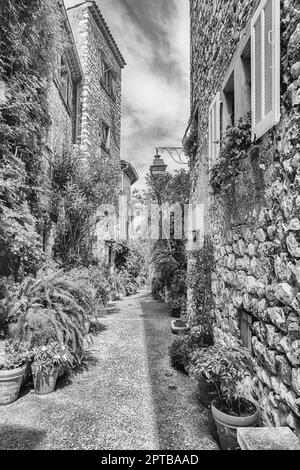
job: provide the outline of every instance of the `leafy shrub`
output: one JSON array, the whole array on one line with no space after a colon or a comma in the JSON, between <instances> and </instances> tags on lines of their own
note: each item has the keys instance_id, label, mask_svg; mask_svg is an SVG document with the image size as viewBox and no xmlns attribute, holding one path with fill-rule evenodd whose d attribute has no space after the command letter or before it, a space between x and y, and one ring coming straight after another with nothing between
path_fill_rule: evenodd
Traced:
<instances>
[{"instance_id":1,"label":"leafy shrub","mask_svg":"<svg viewBox=\"0 0 300 470\"><path fill-rule=\"evenodd\" d=\"M93 266L89 266L89 271L90 281L96 291L96 298L103 307L107 306L110 296L110 285L108 279L108 271L105 267Z\"/></svg>"},{"instance_id":2,"label":"leafy shrub","mask_svg":"<svg viewBox=\"0 0 300 470\"><path fill-rule=\"evenodd\" d=\"M174 340L169 350L169 354L171 359L172 366L179 370L183 369L187 370L190 366L193 355L196 351L200 354L200 350L209 346L212 345L211 338L205 338L201 332L201 328L197 327L193 327L189 332L182 335L178 335Z\"/></svg>"},{"instance_id":3,"label":"leafy shrub","mask_svg":"<svg viewBox=\"0 0 300 470\"><path fill-rule=\"evenodd\" d=\"M206 379L210 383L215 385L218 395L220 404L229 412L233 414L238 414L241 406L239 391L239 385L245 378L254 374L254 362L249 351L245 348L235 348L212 346L210 347L196 350L192 356L190 369L189 370L192 377L196 379L201 377Z\"/></svg>"},{"instance_id":4,"label":"leafy shrub","mask_svg":"<svg viewBox=\"0 0 300 470\"><path fill-rule=\"evenodd\" d=\"M32 360L32 351L29 344L19 341L14 341L10 340L5 342L5 359L4 363L0 363L0 370L9 370L21 367Z\"/></svg>"},{"instance_id":5,"label":"leafy shrub","mask_svg":"<svg viewBox=\"0 0 300 470\"><path fill-rule=\"evenodd\" d=\"M181 335L176 336L171 345L169 349L169 354L171 362L172 367L180 371L184 371L188 365L191 351L190 349L188 336L179 334Z\"/></svg>"},{"instance_id":6,"label":"leafy shrub","mask_svg":"<svg viewBox=\"0 0 300 470\"><path fill-rule=\"evenodd\" d=\"M212 241L210 237L205 237L203 247L199 250L190 251L190 262L187 283L191 292L191 295L189 300L190 320L193 326L197 326L201 329L201 333L203 336L203 342L210 344L212 344L213 338L213 326L214 318L213 314L214 308L214 297L212 291L212 273L215 268L214 249Z\"/></svg>"},{"instance_id":7,"label":"leafy shrub","mask_svg":"<svg viewBox=\"0 0 300 470\"><path fill-rule=\"evenodd\" d=\"M151 285L152 297L153 295L154 300L163 301L164 299L165 285L161 278L154 277L152 280Z\"/></svg>"},{"instance_id":8,"label":"leafy shrub","mask_svg":"<svg viewBox=\"0 0 300 470\"><path fill-rule=\"evenodd\" d=\"M170 308L173 309L180 308L182 312L185 310L187 299L187 293L186 278L185 273L179 272L175 274L175 275L170 288L168 292L168 297L167 302Z\"/></svg>"},{"instance_id":9,"label":"leafy shrub","mask_svg":"<svg viewBox=\"0 0 300 470\"><path fill-rule=\"evenodd\" d=\"M14 323L11 329L14 337L28 342L33 346L51 342L54 338L59 342L64 344L70 349L77 361L81 360L84 339L86 335L85 323L90 319L85 307L90 305L87 299L87 292L83 289L78 293L79 284L61 270L49 269L42 269L37 273L37 278L27 277L19 286L14 294L8 299L7 304L9 319Z\"/></svg>"},{"instance_id":10,"label":"leafy shrub","mask_svg":"<svg viewBox=\"0 0 300 470\"><path fill-rule=\"evenodd\" d=\"M112 285L115 290L125 295L130 295L135 294L142 284L142 280L146 275L146 257L141 245L131 242L132 243L125 242L127 243L119 243L116 248L116 255L115 262L116 272L114 273Z\"/></svg>"}]
</instances>

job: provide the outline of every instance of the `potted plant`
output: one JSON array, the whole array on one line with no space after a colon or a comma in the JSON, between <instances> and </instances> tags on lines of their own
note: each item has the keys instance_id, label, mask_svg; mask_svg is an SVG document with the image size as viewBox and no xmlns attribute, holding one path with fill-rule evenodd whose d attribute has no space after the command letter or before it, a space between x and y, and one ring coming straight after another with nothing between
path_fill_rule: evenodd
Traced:
<instances>
[{"instance_id":1,"label":"potted plant","mask_svg":"<svg viewBox=\"0 0 300 470\"><path fill-rule=\"evenodd\" d=\"M15 402L18 398L23 379L27 370L27 366L31 358L30 350L25 345L21 350L20 346L11 342L7 342L5 345L5 355L0 364L0 405L7 405Z\"/></svg>"},{"instance_id":2,"label":"potted plant","mask_svg":"<svg viewBox=\"0 0 300 470\"><path fill-rule=\"evenodd\" d=\"M171 309L172 315L172 316L176 318L180 318L182 302L182 298L180 297L176 297L174 298L170 298L168 299L168 303Z\"/></svg>"},{"instance_id":3,"label":"potted plant","mask_svg":"<svg viewBox=\"0 0 300 470\"><path fill-rule=\"evenodd\" d=\"M203 354L206 348L202 346L194 351L191 358L189 372L191 377L197 381L199 396L199 400L201 405L207 408L211 405L211 403L217 396L217 391L215 385L207 379L203 372L202 365L203 358Z\"/></svg>"},{"instance_id":4,"label":"potted plant","mask_svg":"<svg viewBox=\"0 0 300 470\"><path fill-rule=\"evenodd\" d=\"M240 391L240 386L243 380L254 374L254 362L249 351L245 348L223 347L211 346L202 350L198 360L195 364L192 373L194 377L201 377L207 380L207 382L214 385L217 396L212 402L211 407L213 416L217 427L220 442L222 450L231 450L239 448L237 440L237 428L242 427L255 426L258 419L258 408L253 402L241 396Z\"/></svg>"},{"instance_id":5,"label":"potted plant","mask_svg":"<svg viewBox=\"0 0 300 470\"><path fill-rule=\"evenodd\" d=\"M173 319L175 320L171 320L171 328L173 333L175 334L186 333L188 332L190 328L187 322L183 319Z\"/></svg>"},{"instance_id":6,"label":"potted plant","mask_svg":"<svg viewBox=\"0 0 300 470\"><path fill-rule=\"evenodd\" d=\"M39 347L34 350L34 354L32 366L32 370L35 392L40 395L45 395L53 392L55 388L58 375L67 369L71 369L73 365L73 357L65 346L57 342L53 342L45 346Z\"/></svg>"}]
</instances>

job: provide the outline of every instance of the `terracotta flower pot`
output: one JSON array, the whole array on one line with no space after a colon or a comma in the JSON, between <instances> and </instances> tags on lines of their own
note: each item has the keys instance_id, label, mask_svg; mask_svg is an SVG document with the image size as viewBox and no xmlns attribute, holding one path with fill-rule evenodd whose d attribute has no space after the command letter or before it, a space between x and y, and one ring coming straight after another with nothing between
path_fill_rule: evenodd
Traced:
<instances>
[{"instance_id":1,"label":"terracotta flower pot","mask_svg":"<svg viewBox=\"0 0 300 470\"><path fill-rule=\"evenodd\" d=\"M11 370L0 370L0 406L10 404L17 400L18 398L22 382L27 366L27 365Z\"/></svg>"},{"instance_id":2,"label":"terracotta flower pot","mask_svg":"<svg viewBox=\"0 0 300 470\"><path fill-rule=\"evenodd\" d=\"M52 373L39 372L36 374L34 374L34 383L35 393L40 395L44 395L49 394L53 392L55 388L59 371L58 369Z\"/></svg>"},{"instance_id":3,"label":"terracotta flower pot","mask_svg":"<svg viewBox=\"0 0 300 470\"><path fill-rule=\"evenodd\" d=\"M242 427L254 427L258 421L259 413L257 406L253 403L248 400L245 400L255 406L256 410L253 414L243 417L229 415L221 411L217 407L216 400L214 400L211 407L212 413L216 424L221 447L222 450L234 450L239 449L237 438L237 428Z\"/></svg>"}]
</instances>

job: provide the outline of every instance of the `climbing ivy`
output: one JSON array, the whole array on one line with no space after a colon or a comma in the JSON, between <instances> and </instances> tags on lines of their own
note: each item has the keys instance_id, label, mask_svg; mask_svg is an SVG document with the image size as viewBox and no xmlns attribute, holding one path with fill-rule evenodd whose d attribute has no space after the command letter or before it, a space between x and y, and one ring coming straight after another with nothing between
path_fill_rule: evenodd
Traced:
<instances>
[{"instance_id":1,"label":"climbing ivy","mask_svg":"<svg viewBox=\"0 0 300 470\"><path fill-rule=\"evenodd\" d=\"M44 186L43 165L46 152L46 143L48 131L51 122L49 112L48 96L54 45L61 26L58 20L58 4L52 0L45 2L41 0L22 0L18 1L2 0L0 12L0 83L1 87L0 106L0 254L1 274L14 274L16 277L36 270L42 258L42 213L40 204Z\"/></svg>"},{"instance_id":2,"label":"climbing ivy","mask_svg":"<svg viewBox=\"0 0 300 470\"><path fill-rule=\"evenodd\" d=\"M210 184L215 195L220 194L229 187L234 179L241 173L242 163L247 156L247 152L251 144L251 117L249 112L244 117L240 118L237 124L229 128L223 139L219 156L217 161L211 170Z\"/></svg>"},{"instance_id":3,"label":"climbing ivy","mask_svg":"<svg viewBox=\"0 0 300 470\"><path fill-rule=\"evenodd\" d=\"M187 284L189 289L192 294L189 300L190 321L192 326L196 326L200 327L201 335L202 340L207 344L212 343L213 333L213 324L214 320L213 311L214 306L213 301L213 295L211 287L211 275L215 267L214 253L213 244L209 236L205 236L203 247L199 250L194 250L189 253L189 267L187 279Z\"/></svg>"}]
</instances>

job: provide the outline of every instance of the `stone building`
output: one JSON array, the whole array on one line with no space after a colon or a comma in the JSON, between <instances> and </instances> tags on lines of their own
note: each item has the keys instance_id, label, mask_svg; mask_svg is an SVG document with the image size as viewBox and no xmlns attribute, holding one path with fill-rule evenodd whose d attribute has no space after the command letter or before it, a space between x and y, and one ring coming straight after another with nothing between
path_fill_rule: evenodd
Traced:
<instances>
[{"instance_id":1,"label":"stone building","mask_svg":"<svg viewBox=\"0 0 300 470\"><path fill-rule=\"evenodd\" d=\"M66 0L66 4L68 15L83 69L83 80L81 92L80 125L80 148L86 155L87 161L94 159L100 159L104 165L111 164L115 166L115 171L118 172L119 185L116 189L116 201L122 189L121 150L121 73L125 65L125 61L113 36L100 10L95 1L86 1ZM117 235L118 217L117 210L112 201L107 201L106 205L100 208L95 215L97 220L93 241L93 251L95 259L112 264L114 241Z\"/></svg>"},{"instance_id":2,"label":"stone building","mask_svg":"<svg viewBox=\"0 0 300 470\"><path fill-rule=\"evenodd\" d=\"M77 143L80 133L80 99L83 74L81 63L65 7L63 1L57 0L57 12L60 16L61 30L61 35L58 39L52 58L52 79L49 94L49 109L52 123L49 135L48 146L52 153L61 153L67 146Z\"/></svg>"},{"instance_id":3,"label":"stone building","mask_svg":"<svg viewBox=\"0 0 300 470\"><path fill-rule=\"evenodd\" d=\"M102 14L95 1L74 1L65 3L73 5L67 9L68 15L81 61L84 75L81 97L81 147L88 154L104 159L102 161L111 160L119 164L120 160L121 125L121 72L125 65L125 61L118 47Z\"/></svg>"},{"instance_id":4,"label":"stone building","mask_svg":"<svg viewBox=\"0 0 300 470\"><path fill-rule=\"evenodd\" d=\"M190 0L191 30L191 117L183 143L191 158L192 184L192 202L205 205L205 237L213 242L215 263L210 276L213 301L215 343L226 345L243 345L249 349L257 361L257 376L254 380L252 397L259 402L263 424L274 426L287 425L299 433L300 427L300 155L300 4L298 0L251 0L247 1L217 0L210 2ZM202 283L200 279L188 293L190 320L200 313L195 310L193 301ZM189 258L189 272L194 267L196 254L203 251L196 238Z\"/></svg>"}]
</instances>

